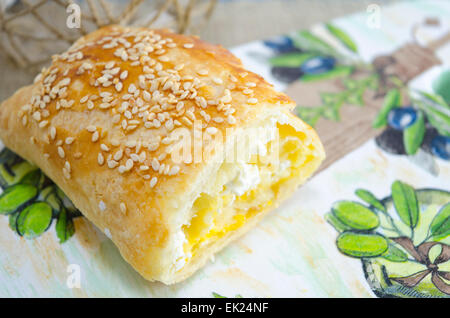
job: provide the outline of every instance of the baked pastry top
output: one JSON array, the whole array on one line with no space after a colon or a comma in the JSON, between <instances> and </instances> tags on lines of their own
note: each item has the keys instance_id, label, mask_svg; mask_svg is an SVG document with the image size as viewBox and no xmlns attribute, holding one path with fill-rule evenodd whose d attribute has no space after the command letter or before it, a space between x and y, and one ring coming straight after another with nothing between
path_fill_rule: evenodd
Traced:
<instances>
[{"instance_id":1,"label":"baked pastry top","mask_svg":"<svg viewBox=\"0 0 450 318\"><path fill-rule=\"evenodd\" d=\"M164 30L109 26L82 37L65 53L53 56L51 66L42 70L32 85L20 89L0 106L0 137L9 148L40 167L67 195L81 212L115 242L124 258L147 279L173 283L188 277L231 240L242 234L313 173L325 156L315 131L289 112L295 105L285 94L277 92L261 77L244 69L240 61L224 48L202 42L196 37L180 35ZM244 160L234 158L239 151L232 152L234 160L226 160L228 151L236 145L243 145L249 152ZM265 129L250 138L244 138L237 128ZM277 158L269 157L268 148L275 145L274 133L277 134Z\"/></svg>"}]
</instances>

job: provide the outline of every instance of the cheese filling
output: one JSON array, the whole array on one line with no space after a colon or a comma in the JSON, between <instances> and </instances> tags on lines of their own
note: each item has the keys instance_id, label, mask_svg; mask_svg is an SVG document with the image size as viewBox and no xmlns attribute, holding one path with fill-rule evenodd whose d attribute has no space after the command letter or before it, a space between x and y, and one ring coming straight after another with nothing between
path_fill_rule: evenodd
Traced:
<instances>
[{"instance_id":1,"label":"cheese filling","mask_svg":"<svg viewBox=\"0 0 450 318\"><path fill-rule=\"evenodd\" d=\"M272 138L266 140L264 146L257 145L257 150L248 163L243 162L235 163L223 163L218 173L216 182L221 190L214 194L204 192L199 195L192 207L192 217L189 223L184 225L179 233L177 241L179 247L176 256L175 270L179 270L192 258L196 256L198 250L206 247L232 231L236 230L246 223L248 219L272 204L277 197L281 186L292 177L300 175L302 168L313 158L311 148L303 146L305 135L301 132L297 132L291 125L277 124L280 136L279 155L279 162L275 164L269 160L262 160L269 155Z\"/></svg>"}]
</instances>

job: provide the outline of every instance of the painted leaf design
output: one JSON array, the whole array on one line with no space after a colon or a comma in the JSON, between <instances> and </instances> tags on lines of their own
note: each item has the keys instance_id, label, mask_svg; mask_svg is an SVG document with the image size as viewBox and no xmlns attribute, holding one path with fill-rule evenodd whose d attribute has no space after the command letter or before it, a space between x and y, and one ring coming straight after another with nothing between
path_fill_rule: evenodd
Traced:
<instances>
[{"instance_id":1,"label":"painted leaf design","mask_svg":"<svg viewBox=\"0 0 450 318\"><path fill-rule=\"evenodd\" d=\"M343 232L349 230L351 230L351 227L343 223L332 213L327 213L325 216L325 220L330 224L339 232Z\"/></svg>"},{"instance_id":2,"label":"painted leaf design","mask_svg":"<svg viewBox=\"0 0 450 318\"><path fill-rule=\"evenodd\" d=\"M319 52L319 53L326 54L335 55L336 51L333 47L323 40L309 31L303 30L295 34L293 34L292 38L296 47L301 49Z\"/></svg>"},{"instance_id":3,"label":"painted leaf design","mask_svg":"<svg viewBox=\"0 0 450 318\"><path fill-rule=\"evenodd\" d=\"M355 43L347 33L341 29L333 25L327 23L326 27L330 33L334 35L343 45L353 52L356 53L358 52L357 46Z\"/></svg>"},{"instance_id":4,"label":"painted leaf design","mask_svg":"<svg viewBox=\"0 0 450 318\"><path fill-rule=\"evenodd\" d=\"M352 257L361 258L376 257L381 255L387 251L388 247L388 243L386 239L382 236L378 234L367 234L351 232L345 232L340 234L338 238L336 243L339 250L344 254Z\"/></svg>"},{"instance_id":5,"label":"painted leaf design","mask_svg":"<svg viewBox=\"0 0 450 318\"><path fill-rule=\"evenodd\" d=\"M402 222L409 226L409 227L413 228L417 225L419 218L419 210L417 198L415 190L411 186L400 181L395 181L392 185L391 189L392 193L392 196L395 208Z\"/></svg>"},{"instance_id":6,"label":"painted leaf design","mask_svg":"<svg viewBox=\"0 0 450 318\"><path fill-rule=\"evenodd\" d=\"M398 89L391 89L386 95L384 100L383 105L373 122L372 125L375 128L382 128L386 126L387 124L387 118L388 114L392 109L401 105L401 95Z\"/></svg>"},{"instance_id":7,"label":"painted leaf design","mask_svg":"<svg viewBox=\"0 0 450 318\"><path fill-rule=\"evenodd\" d=\"M444 107L445 109L450 110L450 105L444 100L442 96L429 93L424 91L420 91L419 93L426 99L427 99L435 103Z\"/></svg>"},{"instance_id":8,"label":"painted leaf design","mask_svg":"<svg viewBox=\"0 0 450 318\"><path fill-rule=\"evenodd\" d=\"M41 191L41 194L44 199L54 210L59 211L63 203L59 196L57 195L56 191L55 186L51 186L47 187Z\"/></svg>"},{"instance_id":9,"label":"painted leaf design","mask_svg":"<svg viewBox=\"0 0 450 318\"><path fill-rule=\"evenodd\" d=\"M75 232L74 223L72 219L68 214L67 210L64 208L62 208L59 213L58 219L55 227L57 236L59 239L60 243L63 243L67 241L74 233Z\"/></svg>"},{"instance_id":10,"label":"painted leaf design","mask_svg":"<svg viewBox=\"0 0 450 318\"><path fill-rule=\"evenodd\" d=\"M0 166L0 177L2 181L3 186L7 186L12 185L17 183L29 172L37 169L37 167L32 165L26 161L22 161L10 166L6 164Z\"/></svg>"},{"instance_id":11,"label":"painted leaf design","mask_svg":"<svg viewBox=\"0 0 450 318\"><path fill-rule=\"evenodd\" d=\"M383 203L378 200L371 192L363 189L357 189L355 192L356 195L364 201L377 209L382 211L386 212L386 208Z\"/></svg>"},{"instance_id":12,"label":"painted leaf design","mask_svg":"<svg viewBox=\"0 0 450 318\"><path fill-rule=\"evenodd\" d=\"M412 155L416 153L423 141L424 136L426 131L424 117L422 112L418 112L418 116L415 122L410 126L405 129L403 135L403 139L405 150L408 155Z\"/></svg>"},{"instance_id":13,"label":"painted leaf design","mask_svg":"<svg viewBox=\"0 0 450 318\"><path fill-rule=\"evenodd\" d=\"M440 101L445 104L442 104L435 100L437 99L430 99L434 96L426 97L425 95L425 101L416 101L415 104L418 107L426 114L428 120L432 125L432 126L436 128L440 134L446 136L450 136L450 108L444 101Z\"/></svg>"},{"instance_id":14,"label":"painted leaf design","mask_svg":"<svg viewBox=\"0 0 450 318\"><path fill-rule=\"evenodd\" d=\"M311 126L314 127L317 122L320 118L321 114L321 108L319 107L307 107L298 106L295 110L297 114L300 118L306 122Z\"/></svg>"},{"instance_id":15,"label":"painted leaf design","mask_svg":"<svg viewBox=\"0 0 450 318\"><path fill-rule=\"evenodd\" d=\"M16 211L25 204L34 198L38 193L38 189L34 186L26 184L17 184L6 189L0 196L0 214L8 214Z\"/></svg>"},{"instance_id":16,"label":"painted leaf design","mask_svg":"<svg viewBox=\"0 0 450 318\"><path fill-rule=\"evenodd\" d=\"M354 68L355 67L349 66L340 65L335 67L329 71L323 73L317 74L307 74L302 77L301 76L301 81L306 82L318 81L330 79L334 78L343 77L349 76L353 72Z\"/></svg>"},{"instance_id":17,"label":"painted leaf design","mask_svg":"<svg viewBox=\"0 0 450 318\"><path fill-rule=\"evenodd\" d=\"M406 262L408 259L408 255L403 251L394 245L393 244L389 244L388 249L382 256L386 259L393 262Z\"/></svg>"},{"instance_id":18,"label":"painted leaf design","mask_svg":"<svg viewBox=\"0 0 450 318\"><path fill-rule=\"evenodd\" d=\"M270 63L272 66L285 67L300 67L304 62L313 57L317 55L309 53L308 53L287 53L270 58Z\"/></svg>"},{"instance_id":19,"label":"painted leaf design","mask_svg":"<svg viewBox=\"0 0 450 318\"><path fill-rule=\"evenodd\" d=\"M339 106L340 105L338 105L334 106L325 108L322 112L323 117L327 119L332 120L337 122L340 121Z\"/></svg>"},{"instance_id":20,"label":"painted leaf design","mask_svg":"<svg viewBox=\"0 0 450 318\"><path fill-rule=\"evenodd\" d=\"M7 148L4 148L0 153L0 164L3 164L14 160L17 156L16 154Z\"/></svg>"},{"instance_id":21,"label":"painted leaf design","mask_svg":"<svg viewBox=\"0 0 450 318\"><path fill-rule=\"evenodd\" d=\"M446 103L450 103L450 70L447 70L443 72L432 82L433 91L437 93L438 95L444 99Z\"/></svg>"},{"instance_id":22,"label":"painted leaf design","mask_svg":"<svg viewBox=\"0 0 450 318\"><path fill-rule=\"evenodd\" d=\"M16 221L19 214L20 213L11 213L13 214L9 214L9 225L11 229L15 232L17 232L17 226Z\"/></svg>"},{"instance_id":23,"label":"painted leaf design","mask_svg":"<svg viewBox=\"0 0 450 318\"><path fill-rule=\"evenodd\" d=\"M39 188L43 180L43 176L40 170L38 169L34 170L29 172L25 175L23 177L20 181L21 184L28 184L33 185Z\"/></svg>"},{"instance_id":24,"label":"painted leaf design","mask_svg":"<svg viewBox=\"0 0 450 318\"><path fill-rule=\"evenodd\" d=\"M374 212L363 205L359 203L350 201L339 201L334 204L332 208L332 212L337 219L344 224L356 230L370 230L374 229L379 226L379 221L378 217Z\"/></svg>"},{"instance_id":25,"label":"painted leaf design","mask_svg":"<svg viewBox=\"0 0 450 318\"><path fill-rule=\"evenodd\" d=\"M435 216L430 225L430 232L433 238L438 239L444 238L450 235L450 202L449 202L441 208L437 215Z\"/></svg>"},{"instance_id":26,"label":"painted leaf design","mask_svg":"<svg viewBox=\"0 0 450 318\"><path fill-rule=\"evenodd\" d=\"M50 225L52 221L52 209L48 203L44 202L37 202L30 205L21 211L17 219L17 227L18 233L28 239L34 238L40 235L45 232Z\"/></svg>"}]
</instances>

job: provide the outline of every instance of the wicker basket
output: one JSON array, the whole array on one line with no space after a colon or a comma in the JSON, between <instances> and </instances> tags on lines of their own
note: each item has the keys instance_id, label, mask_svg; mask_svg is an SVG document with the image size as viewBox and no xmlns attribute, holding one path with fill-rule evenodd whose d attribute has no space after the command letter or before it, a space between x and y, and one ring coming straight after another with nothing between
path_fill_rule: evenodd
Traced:
<instances>
[{"instance_id":1,"label":"wicker basket","mask_svg":"<svg viewBox=\"0 0 450 318\"><path fill-rule=\"evenodd\" d=\"M0 51L21 67L39 66L49 61L52 54L63 51L81 36L105 25L112 24L130 25L160 28L169 28L181 33L197 33L208 21L214 9L217 0L81 0L77 1L69 0L1 0L0 5ZM70 15L74 13L74 5L80 9L80 24L78 28L69 28L67 22Z\"/></svg>"}]
</instances>

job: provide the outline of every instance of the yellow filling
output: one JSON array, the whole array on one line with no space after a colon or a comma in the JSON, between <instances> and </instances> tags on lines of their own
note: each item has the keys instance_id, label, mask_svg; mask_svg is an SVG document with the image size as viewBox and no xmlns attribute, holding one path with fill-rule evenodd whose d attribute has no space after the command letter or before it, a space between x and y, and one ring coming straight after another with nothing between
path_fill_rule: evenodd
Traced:
<instances>
[{"instance_id":1,"label":"yellow filling","mask_svg":"<svg viewBox=\"0 0 450 318\"><path fill-rule=\"evenodd\" d=\"M234 194L227 190L225 185L220 193L214 196L204 193L197 198L193 205L193 216L190 223L182 227L187 241L184 246L184 252L194 258L198 249L205 244L215 241L230 232L236 230L246 223L248 219L272 204L283 184L293 176L299 175L302 167L314 157L306 152L312 150L303 146L305 136L302 132L298 132L292 127L288 125L278 125L280 140L280 162L290 161L290 165L283 170L276 166L269 163L263 158L252 158L251 162L258 166L259 173L261 181L256 188L250 190L239 196ZM267 148L272 149L269 141Z\"/></svg>"}]
</instances>

